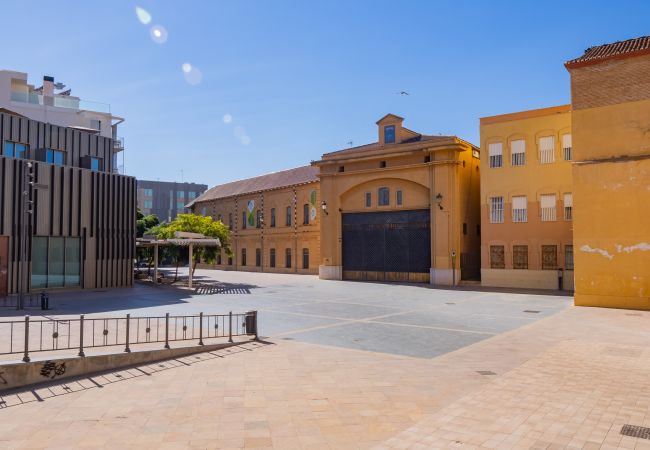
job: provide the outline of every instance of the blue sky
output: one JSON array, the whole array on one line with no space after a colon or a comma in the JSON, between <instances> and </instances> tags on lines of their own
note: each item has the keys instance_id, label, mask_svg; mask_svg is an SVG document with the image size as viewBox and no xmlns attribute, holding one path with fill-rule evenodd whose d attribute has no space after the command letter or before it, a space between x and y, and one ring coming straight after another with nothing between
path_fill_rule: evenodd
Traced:
<instances>
[{"instance_id":1,"label":"blue sky","mask_svg":"<svg viewBox=\"0 0 650 450\"><path fill-rule=\"evenodd\" d=\"M427 134L455 134L478 145L480 117L570 102L569 78L562 62L581 54L586 47L649 34L650 2L547 1L543 2L467 1L234 1L65 1L2 1L4 45L0 67L28 72L32 81L38 83L44 74L52 75L84 99L110 103L113 113L127 118L120 130L126 141L125 172L143 179L202 182L211 185L306 164L323 153L376 140L375 121L389 112L404 116L408 128ZM168 32L165 44L155 43L150 34L153 25L161 25ZM145 9L153 19L146 26L137 19L135 6ZM183 72L183 63L192 65L189 75ZM409 97L396 94L408 90Z\"/></svg>"}]
</instances>

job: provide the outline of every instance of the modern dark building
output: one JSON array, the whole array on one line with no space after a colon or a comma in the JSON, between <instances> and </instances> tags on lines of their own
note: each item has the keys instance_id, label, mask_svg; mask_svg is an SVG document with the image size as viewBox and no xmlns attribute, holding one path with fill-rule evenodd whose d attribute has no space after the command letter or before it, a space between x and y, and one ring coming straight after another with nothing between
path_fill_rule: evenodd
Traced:
<instances>
[{"instance_id":1,"label":"modern dark building","mask_svg":"<svg viewBox=\"0 0 650 450\"><path fill-rule=\"evenodd\" d=\"M38 121L8 109L12 104L5 104L0 111L0 211L0 295L58 289L89 289L131 286L133 278L133 261L135 245L136 180L116 173L114 153L122 150L122 146L109 136L104 136L93 130ZM57 109L44 103L40 108Z\"/></svg>"},{"instance_id":2,"label":"modern dark building","mask_svg":"<svg viewBox=\"0 0 650 450\"><path fill-rule=\"evenodd\" d=\"M169 182L159 181L137 180L137 206L144 215L154 214L159 218L161 222L168 222L172 220L179 214L187 213L191 210L185 207L201 194L207 190L208 186L201 184L181 182Z\"/></svg>"}]
</instances>

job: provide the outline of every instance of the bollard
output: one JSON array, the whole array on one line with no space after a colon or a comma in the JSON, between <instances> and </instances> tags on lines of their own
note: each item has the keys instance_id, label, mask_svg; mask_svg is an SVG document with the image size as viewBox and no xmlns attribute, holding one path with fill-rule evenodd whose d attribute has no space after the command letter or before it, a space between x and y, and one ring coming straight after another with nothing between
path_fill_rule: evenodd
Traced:
<instances>
[{"instance_id":1,"label":"bollard","mask_svg":"<svg viewBox=\"0 0 650 450\"><path fill-rule=\"evenodd\" d=\"M129 353L131 352L129 345L130 335L130 314L126 314L126 346L124 352Z\"/></svg>"},{"instance_id":2,"label":"bollard","mask_svg":"<svg viewBox=\"0 0 650 450\"><path fill-rule=\"evenodd\" d=\"M166 326L165 335L165 343L164 348L168 349L170 348L169 343L169 313L166 313L165 320L165 328Z\"/></svg>"},{"instance_id":3,"label":"bollard","mask_svg":"<svg viewBox=\"0 0 650 450\"><path fill-rule=\"evenodd\" d=\"M229 341L227 342L231 343L233 342L232 335L232 311L230 311L229 314Z\"/></svg>"},{"instance_id":4,"label":"bollard","mask_svg":"<svg viewBox=\"0 0 650 450\"><path fill-rule=\"evenodd\" d=\"M257 310L254 311L255 337L255 341L257 341L259 340L258 333L258 314Z\"/></svg>"},{"instance_id":5,"label":"bollard","mask_svg":"<svg viewBox=\"0 0 650 450\"><path fill-rule=\"evenodd\" d=\"M199 325L199 345L204 345L202 338L203 328L203 312L200 312L199 317L200 324Z\"/></svg>"},{"instance_id":6,"label":"bollard","mask_svg":"<svg viewBox=\"0 0 650 450\"><path fill-rule=\"evenodd\" d=\"M84 349L83 350L84 330L84 315L80 315L80 338L79 351L78 356L83 357L85 356Z\"/></svg>"},{"instance_id":7,"label":"bollard","mask_svg":"<svg viewBox=\"0 0 650 450\"><path fill-rule=\"evenodd\" d=\"M29 317L27 314L25 317L25 332L24 353L23 362L30 362L28 346L29 344Z\"/></svg>"}]
</instances>

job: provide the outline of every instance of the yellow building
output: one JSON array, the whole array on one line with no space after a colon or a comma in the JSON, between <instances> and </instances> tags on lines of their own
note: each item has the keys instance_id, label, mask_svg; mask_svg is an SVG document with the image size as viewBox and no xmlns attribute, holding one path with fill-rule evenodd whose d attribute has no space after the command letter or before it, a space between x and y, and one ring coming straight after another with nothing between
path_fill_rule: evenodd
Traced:
<instances>
[{"instance_id":1,"label":"yellow building","mask_svg":"<svg viewBox=\"0 0 650 450\"><path fill-rule=\"evenodd\" d=\"M571 76L572 112L572 129L574 148L573 184L576 212L574 221L576 305L644 309L650 309L650 36L590 48L580 57L565 63Z\"/></svg>"},{"instance_id":2,"label":"yellow building","mask_svg":"<svg viewBox=\"0 0 650 450\"><path fill-rule=\"evenodd\" d=\"M461 279L479 279L479 149L456 136L434 136L420 134L403 127L403 118L389 114L377 121L378 142L325 154L320 161L313 162L320 170L323 215L322 221L320 278L343 279L429 282L440 285L458 284Z\"/></svg>"},{"instance_id":3,"label":"yellow building","mask_svg":"<svg viewBox=\"0 0 650 450\"><path fill-rule=\"evenodd\" d=\"M571 162L572 158L571 105L553 107L481 118L480 122L482 170L481 181L481 283L485 286L573 290L573 250L572 228L573 208Z\"/></svg>"},{"instance_id":4,"label":"yellow building","mask_svg":"<svg viewBox=\"0 0 650 450\"><path fill-rule=\"evenodd\" d=\"M194 213L211 216L229 226L231 230L231 245L234 256L230 258L223 252L219 255L215 264L207 267L229 270L260 271L286 273L318 274L318 263L320 259L320 218L318 169L310 165L216 186L203 193L189 205Z\"/></svg>"}]
</instances>

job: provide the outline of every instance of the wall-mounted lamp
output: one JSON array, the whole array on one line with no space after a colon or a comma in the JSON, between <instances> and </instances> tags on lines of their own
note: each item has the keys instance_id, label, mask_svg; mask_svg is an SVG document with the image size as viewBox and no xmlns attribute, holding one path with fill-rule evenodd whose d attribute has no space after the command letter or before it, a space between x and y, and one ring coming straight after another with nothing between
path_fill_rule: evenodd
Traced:
<instances>
[{"instance_id":1,"label":"wall-mounted lamp","mask_svg":"<svg viewBox=\"0 0 650 450\"><path fill-rule=\"evenodd\" d=\"M329 214L327 210L327 203L324 201L322 201L321 204L321 208L326 215L328 215Z\"/></svg>"},{"instance_id":2,"label":"wall-mounted lamp","mask_svg":"<svg viewBox=\"0 0 650 450\"><path fill-rule=\"evenodd\" d=\"M443 206L441 204L443 197L441 193L438 193L435 198L437 204L440 210L443 210Z\"/></svg>"}]
</instances>

